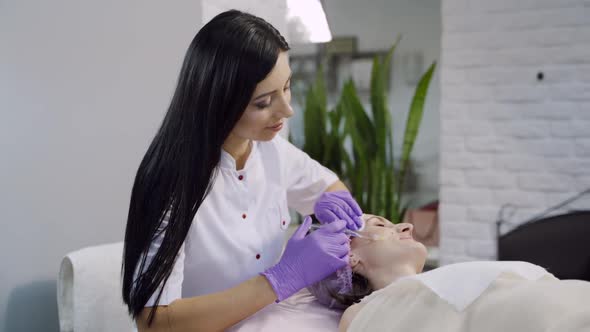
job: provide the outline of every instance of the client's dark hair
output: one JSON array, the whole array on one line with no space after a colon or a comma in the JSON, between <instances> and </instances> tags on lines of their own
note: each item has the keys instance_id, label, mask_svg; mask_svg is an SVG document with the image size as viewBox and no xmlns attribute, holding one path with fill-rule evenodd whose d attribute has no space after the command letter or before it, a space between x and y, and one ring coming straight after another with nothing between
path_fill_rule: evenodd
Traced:
<instances>
[{"instance_id":1,"label":"client's dark hair","mask_svg":"<svg viewBox=\"0 0 590 332\"><path fill-rule=\"evenodd\" d=\"M344 309L356 303L360 302L360 300L374 291L367 278L357 273L352 272L352 277L351 290L342 293L343 282L336 272L326 278L308 287L308 289L316 298L319 302L328 307L339 309Z\"/></svg>"}]
</instances>

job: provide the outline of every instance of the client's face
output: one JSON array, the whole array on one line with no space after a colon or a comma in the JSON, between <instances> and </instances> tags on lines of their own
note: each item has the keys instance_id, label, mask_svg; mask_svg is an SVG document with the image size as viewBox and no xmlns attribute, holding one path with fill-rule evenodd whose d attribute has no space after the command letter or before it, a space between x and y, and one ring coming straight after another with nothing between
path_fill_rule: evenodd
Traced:
<instances>
[{"instance_id":1,"label":"client's face","mask_svg":"<svg viewBox=\"0 0 590 332\"><path fill-rule=\"evenodd\" d=\"M394 224L382 217L373 215L362 215L366 225L362 232L375 238L373 239L367 239L354 237L351 241L351 265L354 271L364 275L363 270L370 269L405 267L404 265L412 269L416 269L416 273L421 272L423 268L427 254L425 246L421 243L414 240L412 236L413 225L405 223Z\"/></svg>"}]
</instances>

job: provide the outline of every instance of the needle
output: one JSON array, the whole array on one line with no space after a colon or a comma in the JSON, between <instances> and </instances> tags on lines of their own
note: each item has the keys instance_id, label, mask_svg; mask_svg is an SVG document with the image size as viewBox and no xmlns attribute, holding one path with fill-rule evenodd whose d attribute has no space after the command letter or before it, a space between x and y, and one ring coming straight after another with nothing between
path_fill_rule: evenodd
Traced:
<instances>
[{"instance_id":1,"label":"needle","mask_svg":"<svg viewBox=\"0 0 590 332\"><path fill-rule=\"evenodd\" d=\"M362 234L359 232L351 230L346 228L346 229L343 230L344 233L350 236L368 239L376 240L378 236L374 235L366 235ZM324 225L314 224L312 224L310 228L311 229L315 230L318 229Z\"/></svg>"}]
</instances>

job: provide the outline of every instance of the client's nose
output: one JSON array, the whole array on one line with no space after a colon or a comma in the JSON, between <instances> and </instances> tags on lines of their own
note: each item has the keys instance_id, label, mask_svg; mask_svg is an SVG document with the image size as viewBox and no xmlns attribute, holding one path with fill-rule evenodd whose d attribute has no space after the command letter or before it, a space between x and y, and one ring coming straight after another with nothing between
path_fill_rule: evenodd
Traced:
<instances>
[{"instance_id":1,"label":"client's nose","mask_svg":"<svg viewBox=\"0 0 590 332\"><path fill-rule=\"evenodd\" d=\"M407 232L411 233L413 229L413 225L409 223L400 223L396 225L396 229L398 233L402 233Z\"/></svg>"}]
</instances>

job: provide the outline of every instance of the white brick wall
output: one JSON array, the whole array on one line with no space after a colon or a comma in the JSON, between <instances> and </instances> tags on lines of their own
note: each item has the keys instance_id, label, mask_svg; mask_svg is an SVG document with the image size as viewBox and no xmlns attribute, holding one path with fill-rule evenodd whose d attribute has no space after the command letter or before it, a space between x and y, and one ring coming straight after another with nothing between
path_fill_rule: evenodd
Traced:
<instances>
[{"instance_id":1,"label":"white brick wall","mask_svg":"<svg viewBox=\"0 0 590 332\"><path fill-rule=\"evenodd\" d=\"M590 186L590 0L442 0L442 55L440 71L441 93L441 169L440 173L441 225L441 264L470 260L495 258L495 224L500 208L508 202L518 207L510 221L520 222ZM576 203L574 207L590 208L590 199ZM539 72L544 74L543 80L536 79Z\"/></svg>"}]
</instances>

